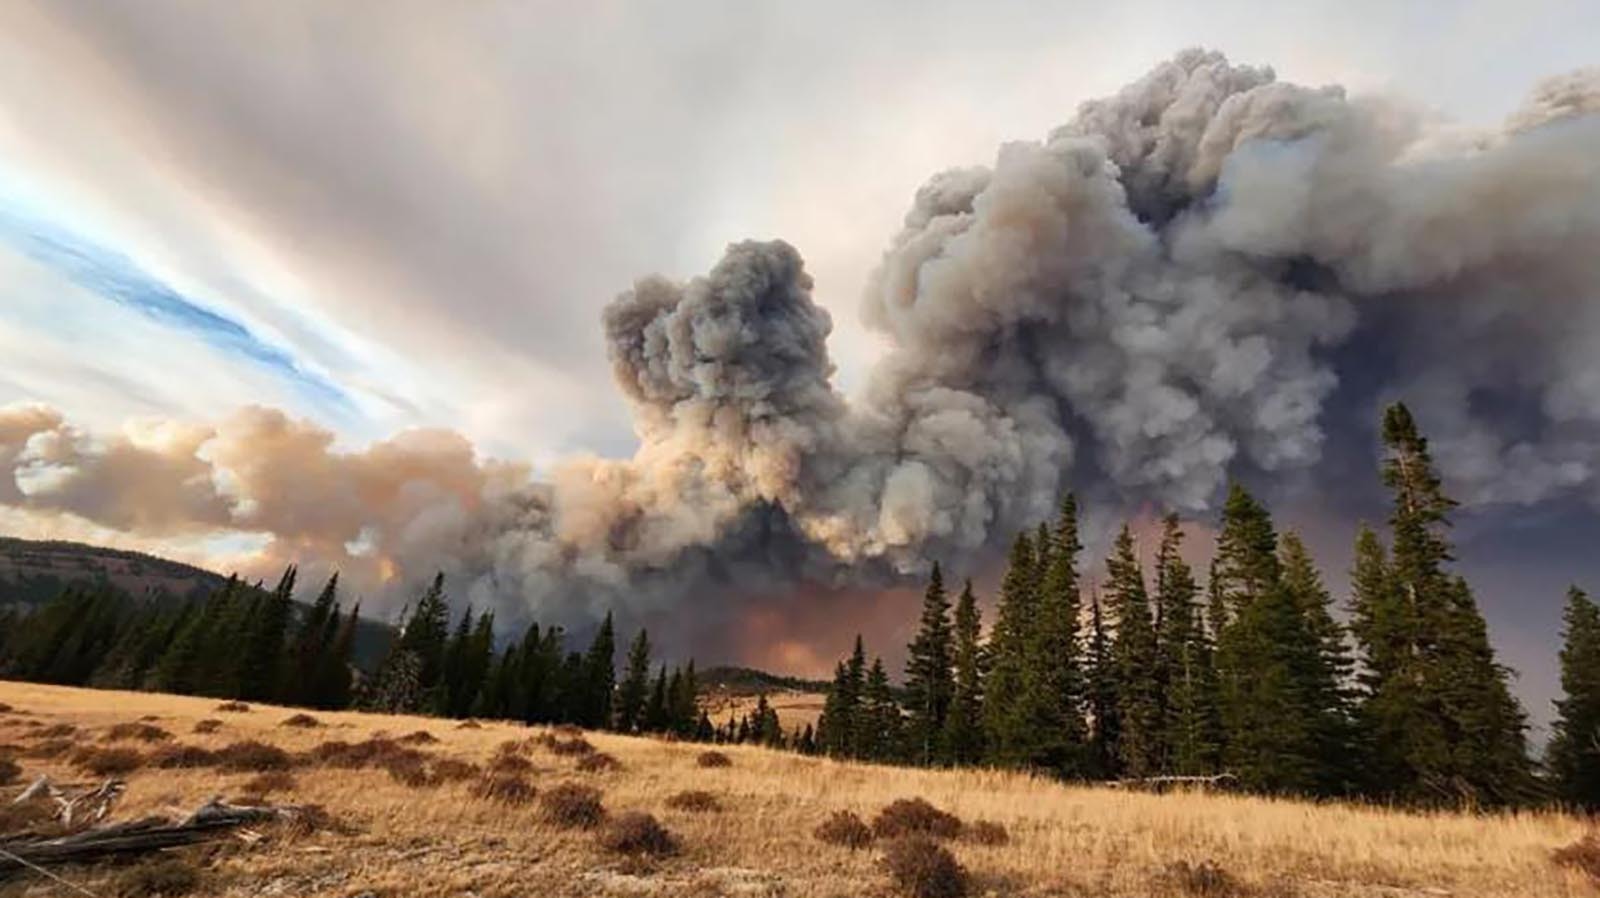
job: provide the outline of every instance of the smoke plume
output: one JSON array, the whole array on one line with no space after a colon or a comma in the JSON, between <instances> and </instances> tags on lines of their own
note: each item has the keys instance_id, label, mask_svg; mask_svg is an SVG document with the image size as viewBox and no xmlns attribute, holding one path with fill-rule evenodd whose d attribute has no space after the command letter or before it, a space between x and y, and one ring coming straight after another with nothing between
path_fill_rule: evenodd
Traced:
<instances>
[{"instance_id":1,"label":"smoke plume","mask_svg":"<svg viewBox=\"0 0 1600 898\"><path fill-rule=\"evenodd\" d=\"M1282 83L1272 73L1199 50L1183 52L1114 96L1089 102L1045 139L1004 145L991 166L939 172L920 189L867 288L861 315L889 346L858 397L833 387L828 313L816 304L800 254L783 241L735 243L708 274L683 283L646 277L608 306L603 321L616 381L634 408L640 447L631 459L572 458L536 482L522 466L482 461L458 435L412 432L357 452L334 451L332 434L266 409L248 409L214 426L149 424L109 438L83 435L46 407L0 410L0 504L75 515L112 529L146 532L236 530L269 534L271 556L325 559L384 582L411 583L443 567L467 600L549 620L584 621L612 606L639 617L693 599L692 614L711 622L737 596L795 592L795 583L840 591L921 570L929 559L970 560L1051 511L1063 489L1077 488L1105 506L1206 510L1239 472L1316 477L1330 444L1371 438L1364 422L1378 400L1402 394L1421 410L1453 489L1467 501L1532 503L1575 494L1600 502L1600 69L1548 80L1498 129L1467 132L1397 101Z\"/></svg>"}]
</instances>

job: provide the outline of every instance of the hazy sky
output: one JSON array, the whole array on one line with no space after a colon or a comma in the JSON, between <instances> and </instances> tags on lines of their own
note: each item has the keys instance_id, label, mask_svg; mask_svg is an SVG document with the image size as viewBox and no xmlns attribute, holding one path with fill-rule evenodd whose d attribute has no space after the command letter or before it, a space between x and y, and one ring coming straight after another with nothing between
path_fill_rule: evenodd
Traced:
<instances>
[{"instance_id":1,"label":"hazy sky","mask_svg":"<svg viewBox=\"0 0 1600 898\"><path fill-rule=\"evenodd\" d=\"M210 421L251 402L317 421L353 447L419 424L457 429L488 455L544 465L575 450L625 456L635 443L624 402L611 383L598 323L600 308L644 273L700 273L735 239L783 237L801 250L835 326L830 346L844 388L855 387L878 347L857 320L860 290L920 183L942 167L990 161L1003 141L1040 138L1088 98L1109 93L1185 46L1205 45L1296 82L1402 95L1464 125L1499 122L1539 78L1595 62L1600 5L1588 0L1442 3L721 3L0 2L0 402L44 401L88 429L113 430L138 417ZM1505 637L1549 694L1550 614ZM0 529L32 526L25 518L0 516Z\"/></svg>"}]
</instances>

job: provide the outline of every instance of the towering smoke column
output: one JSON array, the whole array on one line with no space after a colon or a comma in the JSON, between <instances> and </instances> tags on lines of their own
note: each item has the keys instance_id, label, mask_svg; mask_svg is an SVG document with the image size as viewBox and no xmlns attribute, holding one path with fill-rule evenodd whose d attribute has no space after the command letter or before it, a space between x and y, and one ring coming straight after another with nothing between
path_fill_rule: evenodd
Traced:
<instances>
[{"instance_id":1,"label":"towering smoke column","mask_svg":"<svg viewBox=\"0 0 1600 898\"><path fill-rule=\"evenodd\" d=\"M631 460L573 459L536 484L515 467L474 463L468 446L446 434L409 435L358 454L329 452L326 435L258 409L215 429L175 430L159 439L88 440L40 408L0 413L0 458L16 472L17 488L0 482L0 503L71 511L112 527L155 513L114 497L135 470L167 523L269 531L282 553L396 567L403 582L442 565L471 600L575 622L614 606L639 615L692 597L697 613L792 583L878 583L935 559L968 560L1048 512L1068 485L1121 507L1148 502L1193 513L1213 502L1230 473L1316 471L1326 447L1366 432L1324 413L1338 407L1363 416L1386 394L1405 394L1422 410L1454 488L1470 501L1532 502L1574 492L1600 498L1600 69L1548 81L1500 130L1473 133L1444 127L1405 105L1275 82L1272 70L1232 66L1218 53L1187 51L1112 97L1088 103L1044 141L1006 144L991 167L943 171L922 186L867 289L862 315L891 347L857 398L835 391L825 342L831 326L795 249L782 242L735 244L709 274L682 284L646 278L606 309L605 327L617 381L635 408L640 448ZM333 502L273 477L286 464L312 471Z\"/></svg>"}]
</instances>

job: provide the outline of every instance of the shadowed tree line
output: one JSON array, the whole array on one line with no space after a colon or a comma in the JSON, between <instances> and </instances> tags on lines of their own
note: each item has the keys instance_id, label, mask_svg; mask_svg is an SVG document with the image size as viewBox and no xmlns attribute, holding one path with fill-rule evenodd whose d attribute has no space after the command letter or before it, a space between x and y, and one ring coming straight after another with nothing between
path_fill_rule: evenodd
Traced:
<instances>
[{"instance_id":1,"label":"shadowed tree line","mask_svg":"<svg viewBox=\"0 0 1600 898\"><path fill-rule=\"evenodd\" d=\"M1180 553L1183 534L1176 516L1167 516L1151 564L1142 565L1131 529L1120 530L1096 589L1082 589L1077 506L1069 495L1055 520L1015 537L986 638L970 581L951 602L941 566L932 566L916 636L908 647L903 698L890 693L881 660L870 660L860 638L835 673L815 739L818 749L835 756L927 765L980 765L1028 769L1079 781L1226 776L1249 791L1319 797L1356 797L1419 805L1507 806L1556 799L1580 808L1600 809L1600 611L1581 590L1569 592L1561 663L1564 697L1544 766L1529 758L1524 713L1508 689L1509 670L1497 663L1469 584L1451 569L1450 501L1408 409L1397 404L1384 412L1382 477L1393 498L1386 539L1366 527L1359 531L1345 624L1339 622L1317 566L1296 534L1278 531L1269 511L1240 485L1233 485L1220 514L1215 557L1202 585Z\"/></svg>"}]
</instances>

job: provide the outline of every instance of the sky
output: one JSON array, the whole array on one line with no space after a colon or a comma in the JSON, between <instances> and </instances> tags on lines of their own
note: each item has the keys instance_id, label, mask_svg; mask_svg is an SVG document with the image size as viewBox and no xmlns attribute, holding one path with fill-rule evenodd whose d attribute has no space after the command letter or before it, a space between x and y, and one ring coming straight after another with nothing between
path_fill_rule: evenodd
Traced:
<instances>
[{"instance_id":1,"label":"sky","mask_svg":"<svg viewBox=\"0 0 1600 898\"><path fill-rule=\"evenodd\" d=\"M707 269L734 240L781 237L800 249L833 325L828 345L842 391L856 392L885 346L860 320L861 295L918 186L943 167L989 162L1005 141L1041 138L1086 99L1110 93L1186 46L1207 46L1305 85L1342 84L1354 94L1398 94L1465 128L1502 121L1538 79L1595 62L1600 6L1591 2L1083 3L558 3L0 2L0 403L43 403L82 431L137 433L139 440L183 440L174 422L216 422L246 406L272 407L324 430L335 446L357 449L415 427L457 432L477 455L545 471L573 454L625 458L639 443L626 397L615 388L599 318L606 304L649 272L681 278ZM1539 721L1553 692L1556 603L1566 580L1597 573L1583 556L1597 534L1592 508L1551 503L1518 514L1518 548L1478 563L1487 614ZM111 541L226 566L260 548L249 530L168 528L34 513L0 503L0 531ZM1313 530L1317 509L1290 511Z\"/></svg>"}]
</instances>

